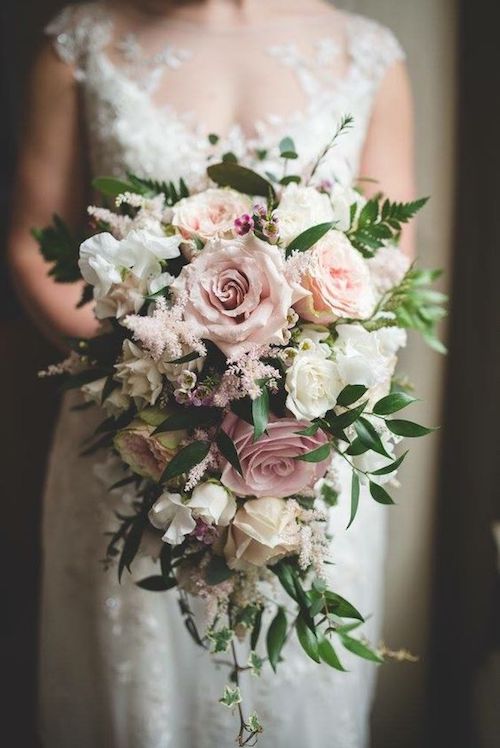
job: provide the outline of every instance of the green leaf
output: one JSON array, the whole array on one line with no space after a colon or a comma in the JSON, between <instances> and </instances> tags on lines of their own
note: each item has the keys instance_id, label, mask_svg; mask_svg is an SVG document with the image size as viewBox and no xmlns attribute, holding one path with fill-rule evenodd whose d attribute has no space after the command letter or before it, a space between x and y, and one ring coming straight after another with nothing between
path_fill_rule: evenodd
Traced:
<instances>
[{"instance_id":1,"label":"green leaf","mask_svg":"<svg viewBox=\"0 0 500 748\"><path fill-rule=\"evenodd\" d=\"M398 419L386 420L387 428L393 433L400 436L415 438L424 436L436 430L437 429L425 427L410 421Z\"/></svg>"},{"instance_id":2,"label":"green leaf","mask_svg":"<svg viewBox=\"0 0 500 748\"><path fill-rule=\"evenodd\" d=\"M188 472L195 466L199 464L209 453L211 445L209 441L197 441L189 444L178 452L167 465L160 479L160 483L166 482L178 476Z\"/></svg>"},{"instance_id":3,"label":"green leaf","mask_svg":"<svg viewBox=\"0 0 500 748\"><path fill-rule=\"evenodd\" d=\"M351 456L358 456L367 452L368 448L359 438L355 438L350 445L349 448L345 450L345 453Z\"/></svg>"},{"instance_id":4,"label":"green leaf","mask_svg":"<svg viewBox=\"0 0 500 748\"><path fill-rule=\"evenodd\" d=\"M396 471L402 463L408 454L408 450L396 460L383 467L371 472L372 475L378 476L387 475L391 473Z\"/></svg>"},{"instance_id":5,"label":"green leaf","mask_svg":"<svg viewBox=\"0 0 500 748\"><path fill-rule=\"evenodd\" d=\"M357 421L365 409L367 404L367 401L361 403L355 408L349 410L336 416L334 413L328 414L327 419L328 422L333 428L343 430L347 428Z\"/></svg>"},{"instance_id":6,"label":"green leaf","mask_svg":"<svg viewBox=\"0 0 500 748\"><path fill-rule=\"evenodd\" d=\"M219 703L231 708L241 703L242 699L239 687L236 686L234 687L226 685L224 689L223 697L219 698Z\"/></svg>"},{"instance_id":7,"label":"green leaf","mask_svg":"<svg viewBox=\"0 0 500 748\"><path fill-rule=\"evenodd\" d=\"M336 615L342 618L352 618L363 622L364 618L356 608L348 601L336 593L329 590L327 590L324 594L327 601L329 610Z\"/></svg>"},{"instance_id":8,"label":"green leaf","mask_svg":"<svg viewBox=\"0 0 500 748\"><path fill-rule=\"evenodd\" d=\"M291 183L293 183L300 184L302 180L300 176L296 175L287 175L280 179L280 185L286 186L287 185Z\"/></svg>"},{"instance_id":9,"label":"green leaf","mask_svg":"<svg viewBox=\"0 0 500 748\"><path fill-rule=\"evenodd\" d=\"M126 536L123 546L122 551L118 565L118 578L120 582L125 567L130 573L131 569L131 565L139 549L142 536L146 523L146 516L142 514L136 517L131 524Z\"/></svg>"},{"instance_id":10,"label":"green leaf","mask_svg":"<svg viewBox=\"0 0 500 748\"><path fill-rule=\"evenodd\" d=\"M340 638L345 649L362 658L377 663L382 663L384 659L362 642L344 634L340 634Z\"/></svg>"},{"instance_id":11,"label":"green leaf","mask_svg":"<svg viewBox=\"0 0 500 748\"><path fill-rule=\"evenodd\" d=\"M352 474L351 493L351 509L349 522L346 529L350 527L356 516L359 504L360 490L360 483L358 474L354 470Z\"/></svg>"},{"instance_id":12,"label":"green leaf","mask_svg":"<svg viewBox=\"0 0 500 748\"><path fill-rule=\"evenodd\" d=\"M389 505L395 504L393 500L384 488L378 484L370 481L370 492L375 501L381 504Z\"/></svg>"},{"instance_id":13,"label":"green leaf","mask_svg":"<svg viewBox=\"0 0 500 748\"><path fill-rule=\"evenodd\" d=\"M234 631L227 627L225 627L218 630L211 629L208 633L208 638L212 643L211 652L214 654L227 652L234 636Z\"/></svg>"},{"instance_id":14,"label":"green leaf","mask_svg":"<svg viewBox=\"0 0 500 748\"><path fill-rule=\"evenodd\" d=\"M137 191L131 183L114 177L107 177L97 177L92 180L92 187L97 191L109 197L114 198L125 192L130 192L135 193Z\"/></svg>"},{"instance_id":15,"label":"green leaf","mask_svg":"<svg viewBox=\"0 0 500 748\"><path fill-rule=\"evenodd\" d=\"M373 408L373 413L380 415L389 415L402 409L415 402L416 402L416 398L403 391L390 394L378 401Z\"/></svg>"},{"instance_id":16,"label":"green leaf","mask_svg":"<svg viewBox=\"0 0 500 748\"><path fill-rule=\"evenodd\" d=\"M190 362L200 358L200 352L194 351L190 353L178 358L165 362L168 364L178 364Z\"/></svg>"},{"instance_id":17,"label":"green leaf","mask_svg":"<svg viewBox=\"0 0 500 748\"><path fill-rule=\"evenodd\" d=\"M256 399L252 401L252 417L254 428L254 441L257 441L265 431L268 423L269 415L269 395L268 390L264 383L258 382L261 386L261 394Z\"/></svg>"},{"instance_id":18,"label":"green leaf","mask_svg":"<svg viewBox=\"0 0 500 748\"><path fill-rule=\"evenodd\" d=\"M206 568L205 578L208 584L212 586L217 585L233 576L234 572L228 567L223 557L217 556L213 556Z\"/></svg>"},{"instance_id":19,"label":"green leaf","mask_svg":"<svg viewBox=\"0 0 500 748\"><path fill-rule=\"evenodd\" d=\"M219 450L223 456L240 475L243 476L242 470L238 454L233 441L221 427L218 432L216 438L216 443Z\"/></svg>"},{"instance_id":20,"label":"green leaf","mask_svg":"<svg viewBox=\"0 0 500 748\"><path fill-rule=\"evenodd\" d=\"M286 137L281 140L279 144L280 154L283 158L289 158L288 153L294 153L293 157L296 158L297 156L295 144L292 138Z\"/></svg>"},{"instance_id":21,"label":"green leaf","mask_svg":"<svg viewBox=\"0 0 500 748\"><path fill-rule=\"evenodd\" d=\"M216 134L212 133L211 132L208 136L209 143L212 145L216 145L219 141L220 137Z\"/></svg>"},{"instance_id":22,"label":"green leaf","mask_svg":"<svg viewBox=\"0 0 500 748\"><path fill-rule=\"evenodd\" d=\"M286 614L284 608L280 607L268 630L266 639L268 658L272 668L276 673L276 669L280 656L280 654L286 639L287 627L287 623Z\"/></svg>"},{"instance_id":23,"label":"green leaf","mask_svg":"<svg viewBox=\"0 0 500 748\"><path fill-rule=\"evenodd\" d=\"M367 391L367 387L363 385L347 385L341 392L337 398L337 405L347 407L353 404L359 400Z\"/></svg>"},{"instance_id":24,"label":"green leaf","mask_svg":"<svg viewBox=\"0 0 500 748\"><path fill-rule=\"evenodd\" d=\"M358 437L362 443L364 443L368 448L377 453L390 458L390 456L387 452L383 444L379 435L371 422L364 418L360 417L358 421L355 423L355 427Z\"/></svg>"},{"instance_id":25,"label":"green leaf","mask_svg":"<svg viewBox=\"0 0 500 748\"><path fill-rule=\"evenodd\" d=\"M300 430L296 432L295 433L299 435L309 436L313 436L316 434L320 427L319 423L312 423L310 426L304 429Z\"/></svg>"},{"instance_id":26,"label":"green leaf","mask_svg":"<svg viewBox=\"0 0 500 748\"><path fill-rule=\"evenodd\" d=\"M307 625L301 615L298 616L295 626L298 639L303 649L309 657L318 663L320 662L320 658L318 646L318 641L316 636Z\"/></svg>"},{"instance_id":27,"label":"green leaf","mask_svg":"<svg viewBox=\"0 0 500 748\"><path fill-rule=\"evenodd\" d=\"M174 578L166 579L161 575L147 577L141 580L136 583L138 587L145 590L159 592L168 590L174 587L177 583Z\"/></svg>"},{"instance_id":28,"label":"green leaf","mask_svg":"<svg viewBox=\"0 0 500 748\"><path fill-rule=\"evenodd\" d=\"M172 575L172 546L167 543L163 543L162 549L160 553L160 566L162 575L165 580L168 580Z\"/></svg>"},{"instance_id":29,"label":"green leaf","mask_svg":"<svg viewBox=\"0 0 500 748\"><path fill-rule=\"evenodd\" d=\"M311 227L303 232L290 242L286 249L286 256L288 256L295 251L306 251L319 241L325 234L333 228L335 222L327 222Z\"/></svg>"},{"instance_id":30,"label":"green leaf","mask_svg":"<svg viewBox=\"0 0 500 748\"><path fill-rule=\"evenodd\" d=\"M321 660L333 668L341 671L346 672L339 659L331 643L324 635L320 634L318 638L318 652Z\"/></svg>"},{"instance_id":31,"label":"green leaf","mask_svg":"<svg viewBox=\"0 0 500 748\"><path fill-rule=\"evenodd\" d=\"M225 164L229 163L236 164L238 163L238 159L236 155L232 152L231 151L224 153L222 156L222 162Z\"/></svg>"},{"instance_id":32,"label":"green leaf","mask_svg":"<svg viewBox=\"0 0 500 748\"><path fill-rule=\"evenodd\" d=\"M215 183L222 187L230 187L241 193L253 196L262 196L267 198L270 194L274 196L274 189L271 183L255 172L238 164L228 162L211 165L207 169L207 174Z\"/></svg>"},{"instance_id":33,"label":"green leaf","mask_svg":"<svg viewBox=\"0 0 500 748\"><path fill-rule=\"evenodd\" d=\"M328 442L313 450L300 455L297 455L294 459L312 463L317 463L321 462L329 457L331 450L331 445Z\"/></svg>"},{"instance_id":34,"label":"green leaf","mask_svg":"<svg viewBox=\"0 0 500 748\"><path fill-rule=\"evenodd\" d=\"M52 266L49 271L49 275L58 283L71 283L81 280L81 272L79 268L79 255L80 239L74 236L65 223L58 215L53 214L53 224L41 229L32 229L32 235L39 244L41 253L46 261Z\"/></svg>"},{"instance_id":35,"label":"green leaf","mask_svg":"<svg viewBox=\"0 0 500 748\"><path fill-rule=\"evenodd\" d=\"M261 630L262 624L263 609L264 608L260 607L257 612L255 618L251 634L250 641L251 650L255 650L258 642Z\"/></svg>"},{"instance_id":36,"label":"green leaf","mask_svg":"<svg viewBox=\"0 0 500 748\"><path fill-rule=\"evenodd\" d=\"M296 591L294 581L294 577L291 566L285 561L283 561L268 567L278 578L281 584L289 596L294 600L296 600Z\"/></svg>"}]
</instances>

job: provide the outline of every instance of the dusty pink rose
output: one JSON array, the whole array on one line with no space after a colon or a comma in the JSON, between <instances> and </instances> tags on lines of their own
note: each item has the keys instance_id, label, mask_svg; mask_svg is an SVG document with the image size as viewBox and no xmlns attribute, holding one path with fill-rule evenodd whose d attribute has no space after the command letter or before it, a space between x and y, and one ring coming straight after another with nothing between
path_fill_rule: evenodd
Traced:
<instances>
[{"instance_id":1,"label":"dusty pink rose","mask_svg":"<svg viewBox=\"0 0 500 748\"><path fill-rule=\"evenodd\" d=\"M249 212L252 204L250 198L232 189L210 188L202 192L180 200L173 208L172 224L178 227L180 231L185 238L196 236L207 239L217 236L233 236L235 232L234 222L241 214Z\"/></svg>"},{"instance_id":2,"label":"dusty pink rose","mask_svg":"<svg viewBox=\"0 0 500 748\"><path fill-rule=\"evenodd\" d=\"M239 458L242 470L242 477L228 462L223 469L221 482L238 496L275 497L282 498L298 493L313 486L316 481L323 476L330 462L329 458L319 463L309 463L295 458L318 448L327 441L326 435L320 429L313 437L296 434L310 425L307 421L298 421L293 418L272 418L267 427L267 433L254 442L252 426L231 413L225 417L222 427L234 442Z\"/></svg>"},{"instance_id":3,"label":"dusty pink rose","mask_svg":"<svg viewBox=\"0 0 500 748\"><path fill-rule=\"evenodd\" d=\"M332 229L311 249L312 261L302 281L302 286L312 293L295 304L295 309L304 320L328 325L340 318L364 319L370 316L375 306L375 295L368 266L362 256L354 249L345 235Z\"/></svg>"},{"instance_id":4,"label":"dusty pink rose","mask_svg":"<svg viewBox=\"0 0 500 748\"><path fill-rule=\"evenodd\" d=\"M253 344L284 343L287 330L287 315L290 307L307 293L301 288L288 282L285 277L285 263L281 252L278 248L260 240L251 234L243 238L228 240L215 239L207 243L204 249L190 264L185 266L171 288L177 293L187 293L185 316L190 321L194 335L211 340L228 356L235 356L249 348Z\"/></svg>"}]
</instances>

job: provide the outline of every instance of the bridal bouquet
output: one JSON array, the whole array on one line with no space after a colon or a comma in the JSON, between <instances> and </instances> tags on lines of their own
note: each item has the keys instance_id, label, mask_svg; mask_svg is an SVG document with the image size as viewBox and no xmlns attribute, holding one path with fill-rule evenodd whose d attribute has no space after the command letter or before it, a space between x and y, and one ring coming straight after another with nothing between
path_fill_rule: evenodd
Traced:
<instances>
[{"instance_id":1,"label":"bridal bouquet","mask_svg":"<svg viewBox=\"0 0 500 748\"><path fill-rule=\"evenodd\" d=\"M399 230L426 202L395 203L379 194L368 201L356 190L316 180L317 167L333 141L305 175L286 175L296 156L294 142L286 137L280 144L284 175L261 175L237 162L232 153L207 168L207 189L191 194L185 184L160 183L129 175L127 181L100 177L93 185L104 194L106 207L89 207L92 235L78 246L62 222L35 234L58 282L86 281L83 303L93 300L102 332L93 339L72 341L72 355L50 371L63 374L67 388L80 388L87 404L96 403L105 416L86 452L107 449L120 464L119 478L109 489L133 486L135 498L127 513L117 513L117 526L110 539L105 562L116 562L119 576L130 570L146 536L158 534L158 572L136 583L152 593L175 588L188 631L199 645L231 656L229 683L219 701L240 713L239 745L255 740L262 729L256 714L244 716L239 676L248 669L257 675L266 663L276 671L289 635L296 635L307 657L342 671L339 647L378 663L383 655L353 633L364 618L353 605L328 587L325 565L331 562L327 519L338 495L337 461L345 461L352 471L350 524L355 520L362 483L379 504L392 504L388 488L407 453L396 456L395 447L403 437L420 437L431 430L398 416L415 398L393 376L399 348L405 343L406 327L419 331L436 348L435 324L443 315L441 295L427 288L439 273L415 269L398 247ZM205 603L205 626L201 631L192 611L193 597ZM237 640L248 640L248 660L239 662ZM337 135L350 124L346 117Z\"/></svg>"}]
</instances>

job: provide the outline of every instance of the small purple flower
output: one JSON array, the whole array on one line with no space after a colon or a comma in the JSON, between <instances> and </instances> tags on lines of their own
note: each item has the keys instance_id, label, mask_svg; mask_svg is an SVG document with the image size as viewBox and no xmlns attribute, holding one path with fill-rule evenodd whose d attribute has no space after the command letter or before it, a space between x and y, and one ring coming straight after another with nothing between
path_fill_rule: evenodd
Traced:
<instances>
[{"instance_id":1,"label":"small purple flower","mask_svg":"<svg viewBox=\"0 0 500 748\"><path fill-rule=\"evenodd\" d=\"M197 540L207 545L211 545L218 537L218 532L216 528L206 523L200 519L196 519L196 526L192 532L192 536Z\"/></svg>"},{"instance_id":2,"label":"small purple flower","mask_svg":"<svg viewBox=\"0 0 500 748\"><path fill-rule=\"evenodd\" d=\"M252 216L246 213L235 219L234 224L237 235L243 236L249 233L254 227L254 220Z\"/></svg>"},{"instance_id":3,"label":"small purple flower","mask_svg":"<svg viewBox=\"0 0 500 748\"><path fill-rule=\"evenodd\" d=\"M325 178L323 179L322 179L318 187L318 191L325 193L330 194L334 186L334 182L329 179Z\"/></svg>"}]
</instances>

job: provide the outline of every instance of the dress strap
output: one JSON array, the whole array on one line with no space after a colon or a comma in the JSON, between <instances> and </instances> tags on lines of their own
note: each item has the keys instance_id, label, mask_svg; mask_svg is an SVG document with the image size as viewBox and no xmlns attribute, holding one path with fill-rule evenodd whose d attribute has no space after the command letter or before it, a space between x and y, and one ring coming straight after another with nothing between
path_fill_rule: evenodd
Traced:
<instances>
[{"instance_id":1,"label":"dress strap","mask_svg":"<svg viewBox=\"0 0 500 748\"><path fill-rule=\"evenodd\" d=\"M347 41L352 66L356 68L359 74L369 79L375 87L381 82L386 72L397 62L405 60L406 56L402 47L395 35L390 29L371 19L355 14L350 14L348 19L347 36Z\"/></svg>"},{"instance_id":2,"label":"dress strap","mask_svg":"<svg viewBox=\"0 0 500 748\"><path fill-rule=\"evenodd\" d=\"M79 80L85 77L86 64L89 54L102 49L110 41L112 29L112 23L101 2L89 2L65 7L49 22L44 31L52 40L53 46L59 58L64 62L75 67L75 75Z\"/></svg>"}]
</instances>

